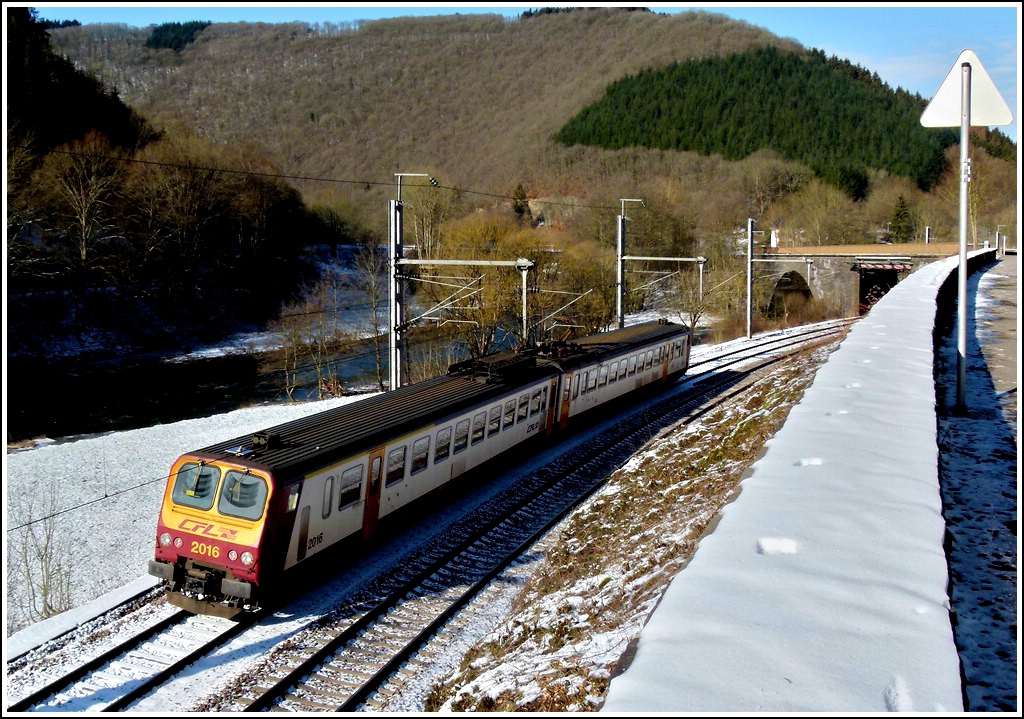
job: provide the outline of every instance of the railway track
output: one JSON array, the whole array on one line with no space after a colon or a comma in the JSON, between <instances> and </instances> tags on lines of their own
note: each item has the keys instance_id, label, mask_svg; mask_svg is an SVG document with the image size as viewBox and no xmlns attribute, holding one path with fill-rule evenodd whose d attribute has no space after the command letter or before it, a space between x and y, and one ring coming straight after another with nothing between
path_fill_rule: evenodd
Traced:
<instances>
[{"instance_id":1,"label":"railway track","mask_svg":"<svg viewBox=\"0 0 1024 719\"><path fill-rule=\"evenodd\" d=\"M532 498L397 589L390 596L356 621L327 627L321 636L330 638L318 645L308 641L289 651L282 663L289 668L267 680L241 709L248 712L268 710L297 712L381 710L387 697L444 651L447 639L463 621L459 612L470 611L474 598L485 593L493 579L519 559L573 509L603 485L606 478L661 429L709 410L709 398L740 393L745 383L784 359L786 346L797 342L801 345L837 334L843 327L830 328L767 341L755 356L770 348L778 355L761 360L747 368L714 380L715 369L708 369L690 378L691 390L658 397L629 420L602 434L600 441L543 473L549 476L531 478L542 485ZM738 350L729 361L720 356L706 363L747 361L751 353Z\"/></svg>"},{"instance_id":2,"label":"railway track","mask_svg":"<svg viewBox=\"0 0 1024 719\"><path fill-rule=\"evenodd\" d=\"M74 666L49 683L7 706L9 712L42 711L120 711L182 671L197 659L244 630L252 622L246 621L234 622L218 618L197 616L175 609L158 621L101 653Z\"/></svg>"},{"instance_id":3,"label":"railway track","mask_svg":"<svg viewBox=\"0 0 1024 719\"><path fill-rule=\"evenodd\" d=\"M695 360L679 387L644 403L645 408L626 422L615 422L600 438L521 482L414 562L410 562L374 596L359 597L298 631L270 653L274 669L247 674L221 693L231 699L211 698L209 708L248 711L347 711L380 709L401 684L431 662L477 598L486 595L490 582L529 549L659 430L706 409L708 402L738 392L754 373L766 372L788 352L843 331L848 323L837 324L766 338L727 352L710 353ZM199 659L245 631L252 622L219 620L216 627L199 617L167 617L167 625L110 650L9 706L8 711L61 710L115 711L128 708ZM741 364L750 365L741 370L723 371Z\"/></svg>"}]
</instances>

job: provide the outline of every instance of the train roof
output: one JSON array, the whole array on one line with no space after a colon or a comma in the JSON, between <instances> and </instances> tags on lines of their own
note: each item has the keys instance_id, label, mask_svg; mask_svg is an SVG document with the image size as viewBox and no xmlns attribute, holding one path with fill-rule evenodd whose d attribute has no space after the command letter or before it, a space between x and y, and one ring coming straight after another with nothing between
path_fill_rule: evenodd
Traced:
<instances>
[{"instance_id":1,"label":"train roof","mask_svg":"<svg viewBox=\"0 0 1024 719\"><path fill-rule=\"evenodd\" d=\"M347 456L379 446L453 414L505 395L519 387L557 375L555 368L535 366L520 369L514 376L483 378L475 375L438 377L373 396L247 435L218 443L188 454L210 459L233 460L285 475L308 472L326 462L341 461Z\"/></svg>"},{"instance_id":2,"label":"train roof","mask_svg":"<svg viewBox=\"0 0 1024 719\"><path fill-rule=\"evenodd\" d=\"M578 339L568 343L571 351L562 352L554 350L548 353L561 369L570 370L583 365L590 364L607 356L620 355L651 344L690 334L689 329L683 325L662 320L656 320Z\"/></svg>"},{"instance_id":3,"label":"train roof","mask_svg":"<svg viewBox=\"0 0 1024 719\"><path fill-rule=\"evenodd\" d=\"M651 322L584 338L568 344L558 343L559 349L529 351L522 353L504 352L451 365L448 375L417 383L272 427L256 433L223 441L189 453L200 458L236 461L283 475L303 474L327 463L343 460L347 456L378 447L432 423L516 391L520 388L557 375L559 371L592 362L605 355L619 353L688 331L683 326L661 322Z\"/></svg>"}]
</instances>

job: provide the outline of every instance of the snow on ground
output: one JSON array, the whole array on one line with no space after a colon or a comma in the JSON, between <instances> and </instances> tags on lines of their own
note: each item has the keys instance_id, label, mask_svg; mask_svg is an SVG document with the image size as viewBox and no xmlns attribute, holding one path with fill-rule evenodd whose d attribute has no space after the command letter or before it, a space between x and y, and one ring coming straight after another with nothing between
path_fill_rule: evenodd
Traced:
<instances>
[{"instance_id":1,"label":"snow on ground","mask_svg":"<svg viewBox=\"0 0 1024 719\"><path fill-rule=\"evenodd\" d=\"M906 478L878 488L867 527L875 533L829 555L819 538L865 529L847 513L824 517L816 484L790 496L786 524L756 510L775 506L751 481L768 471L761 464L723 514L711 503L684 521L671 512L694 506L700 483L669 483L664 472L684 475L687 463L709 455L715 446L687 454L719 422L737 432L792 400L785 383L764 407L751 406L671 429L620 471L623 480L593 498L531 563L512 569L506 591L487 600L491 611L455 641L470 653L465 666L441 663L395 699L393 711L422 711L435 682L448 680L455 699L485 710L491 700L516 693L520 705L533 699L537 710L595 709L610 683L609 709L646 710L618 689L644 666L671 666L684 652L699 659L665 678L665 687L687 691L714 672L720 684L704 703L677 696L657 708L689 711L712 706L711 700L742 704L740 711L780 709L958 711L959 675L951 680L949 619L934 569L943 549L933 488ZM358 398L252 408L212 417L46 445L7 454L4 463L7 656L82 620L149 579L144 576L166 471L180 452L256 430ZM960 576L965 601L984 606L998 594L1001 613L960 614L961 645L975 657L965 660L968 680L996 687L978 691L972 709L1016 709L1016 619L1007 603L1016 601L1016 549L1010 547L1003 584L992 588L990 566L954 565L954 574L978 571L977 581ZM69 595L73 611L27 628L25 581L13 574L26 536L44 537L43 528L55 529L48 540L60 556L71 557ZM644 630L633 667L614 679L616 656L634 650L637 633L659 600L659 590L680 570L687 581L709 571L718 579L692 601L745 614L748 623L716 620L698 623L667 609L670 623L656 617ZM963 443L971 443L998 474L1007 466L990 464L1005 449L1007 425L997 412L973 416ZM964 507L982 534L1014 537L1005 521L1016 516L1016 494L997 491L983 502L1002 502L999 512ZM902 546L926 563L911 573L871 546L878 535L890 537L918 528L917 518L927 518L928 532ZM824 637L839 632L855 648L848 661L809 667L804 652L812 629ZM819 442L813 449L792 449L785 472L794 477L828 474L833 450L853 451ZM909 355L901 333L873 338L857 372L903 360ZM947 474L979 472L978 456L959 456L958 418L948 417ZM645 527L627 550L601 549L605 540L630 536L603 519L612 507ZM896 662L879 662L868 645L901 637L906 666L922 663L933 669L930 681L920 666L898 671ZM853 399L815 408L820 423L846 427L857 419L859 406ZM885 435L923 422L889 405ZM710 566L715 544L737 546L742 564ZM674 533L661 534L653 504L643 505L644 494L661 499ZM224 648L244 672L260 652L235 645ZM763 523L739 545L729 534L744 518ZM552 558L562 569L558 587L544 583ZM902 476L903 456L886 458L889 474ZM822 589L844 571L849 582L832 594ZM709 532L689 565L686 558L704 530ZM875 422L873 436L859 436L860 447L870 447L881 425ZM663 642L678 631L688 632L684 644ZM738 464L722 457L723 478ZM991 387L971 386L980 394L991 399ZM901 573L888 577L877 570L885 565ZM804 604L818 591L828 600ZM893 357L890 344L900 344L902 357ZM784 439L767 441L769 452ZM970 534L962 548L971 556ZM906 509L889 518L894 505ZM1016 473L1016 449L1009 460ZM579 576L563 573L575 565Z\"/></svg>"}]
</instances>

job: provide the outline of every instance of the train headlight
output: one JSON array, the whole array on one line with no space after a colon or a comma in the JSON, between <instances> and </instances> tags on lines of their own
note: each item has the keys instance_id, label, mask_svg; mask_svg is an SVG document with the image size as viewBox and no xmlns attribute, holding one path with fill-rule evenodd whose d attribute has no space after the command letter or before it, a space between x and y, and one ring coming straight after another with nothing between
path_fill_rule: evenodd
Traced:
<instances>
[{"instance_id":1,"label":"train headlight","mask_svg":"<svg viewBox=\"0 0 1024 719\"><path fill-rule=\"evenodd\" d=\"M243 564L248 567L253 565L254 561L254 558L251 552L246 551L241 554L241 560Z\"/></svg>"},{"instance_id":2,"label":"train headlight","mask_svg":"<svg viewBox=\"0 0 1024 719\"><path fill-rule=\"evenodd\" d=\"M175 537L173 541L173 544L175 547L180 549L183 545L183 540L179 537Z\"/></svg>"},{"instance_id":3,"label":"train headlight","mask_svg":"<svg viewBox=\"0 0 1024 719\"><path fill-rule=\"evenodd\" d=\"M228 557L230 561L236 561L238 557L238 555L237 551L232 549L228 553Z\"/></svg>"},{"instance_id":4,"label":"train headlight","mask_svg":"<svg viewBox=\"0 0 1024 719\"><path fill-rule=\"evenodd\" d=\"M161 546L165 548L169 546L172 540L170 533L164 532L159 535L159 542Z\"/></svg>"}]
</instances>

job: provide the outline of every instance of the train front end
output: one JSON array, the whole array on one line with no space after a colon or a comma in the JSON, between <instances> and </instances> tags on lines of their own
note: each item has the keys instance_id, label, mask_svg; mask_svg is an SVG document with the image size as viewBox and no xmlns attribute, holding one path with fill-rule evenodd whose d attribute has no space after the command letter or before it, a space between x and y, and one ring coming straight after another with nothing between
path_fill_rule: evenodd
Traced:
<instances>
[{"instance_id":1,"label":"train front end","mask_svg":"<svg viewBox=\"0 0 1024 719\"><path fill-rule=\"evenodd\" d=\"M246 610L258 609L261 566L260 548L266 525L273 487L269 473L226 461L186 454L175 462L168 478L157 526L155 557L149 563L148 572L164 581L169 602L194 613L230 617Z\"/></svg>"}]
</instances>

